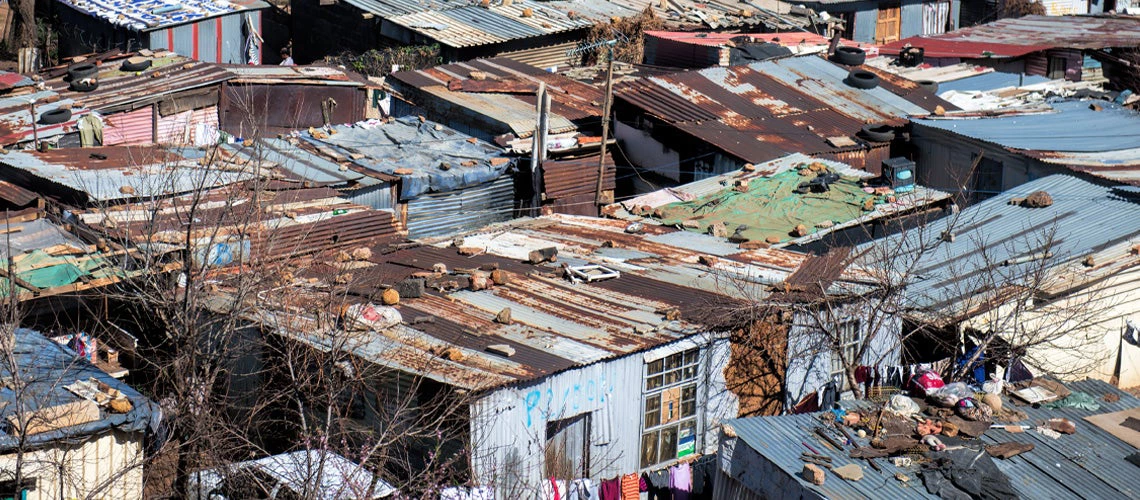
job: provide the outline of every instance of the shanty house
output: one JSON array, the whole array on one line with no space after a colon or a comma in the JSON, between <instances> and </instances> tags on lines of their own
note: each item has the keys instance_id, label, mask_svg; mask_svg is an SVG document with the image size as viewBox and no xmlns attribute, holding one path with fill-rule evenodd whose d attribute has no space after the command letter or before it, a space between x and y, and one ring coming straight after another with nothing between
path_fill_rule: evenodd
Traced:
<instances>
[{"instance_id":1,"label":"shanty house","mask_svg":"<svg viewBox=\"0 0 1140 500\"><path fill-rule=\"evenodd\" d=\"M1045 76L1051 79L1081 80L1087 76L1099 76L1101 64L1094 58L1111 62L1119 60L1113 55L1114 50L1133 48L1140 42L1140 19L1130 16L1029 16L1005 19L946 33L908 37L882 46L879 51L885 55L897 55L909 46L922 51L922 63L940 66L963 62L994 67L998 71L1005 73Z\"/></svg>"},{"instance_id":2,"label":"shanty house","mask_svg":"<svg viewBox=\"0 0 1140 500\"><path fill-rule=\"evenodd\" d=\"M867 290L856 275L844 274L843 258L816 259L803 254L775 249L744 250L712 237L653 226L638 234L626 232L627 222L558 215L491 226L431 245L391 250L390 241L374 248L366 260L351 262L349 309L374 302L382 286L401 283L402 297L383 314L395 320L348 335L333 321L309 314L282 316L293 301L326 301L308 284L281 294L280 304L263 302L250 319L283 336L324 350L337 344L360 359L402 374L396 381L377 381L378 387L415 386L414 379L432 380L416 405L454 394L464 394L464 428L442 438L471 448L465 469L471 484L488 485L511 497L536 489L552 475L565 479L601 478L664 468L687 456L711 452L718 423L746 408L749 414L775 412L789 400L798 400L800 387L829 376L830 358L800 358L774 373L759 373L747 348L732 345L722 318L750 308L748 298L766 296L769 289L827 291L840 299ZM319 255L296 275L305 283L336 283L346 268ZM887 322L871 357L897 358L897 322ZM771 300L797 317L793 304L811 307L793 292ZM860 303L835 304L846 315L857 314ZM379 425L379 417L364 411L360 418L363 425ZM749 293L734 293L724 280L735 280ZM804 320L793 332L810 332L812 326ZM787 369L790 381L787 395L781 382ZM420 292L408 281L426 280ZM849 321L847 328L857 334L861 327ZM496 270L486 281L483 269Z\"/></svg>"},{"instance_id":3,"label":"shanty house","mask_svg":"<svg viewBox=\"0 0 1140 500\"><path fill-rule=\"evenodd\" d=\"M947 110L955 107L910 81L885 73L860 72L871 83L855 88L850 69L811 54L743 65L648 77L615 86L615 135L632 164L672 182L685 183L739 169L746 163L763 163L795 152L842 162L876 174L883 161L893 156L892 145L911 114L926 114L941 106ZM868 135L864 127L883 132Z\"/></svg>"},{"instance_id":4,"label":"shanty house","mask_svg":"<svg viewBox=\"0 0 1140 500\"><path fill-rule=\"evenodd\" d=\"M228 65L225 70L236 76L226 82L219 111L220 129L239 138L270 137L300 129L358 122L381 115L379 85L371 85L364 76L342 69L329 66L272 66Z\"/></svg>"},{"instance_id":5,"label":"shanty house","mask_svg":"<svg viewBox=\"0 0 1140 500\"><path fill-rule=\"evenodd\" d=\"M1140 139L1130 134L1101 133L1105 130L1130 130L1140 126L1140 114L1111 102L1087 100L1071 100L1050 103L1043 109L1014 109L989 113L957 112L912 119L912 142L915 147L916 174L919 183L929 187L959 194L962 199L974 201L988 198L1030 181L1053 174L1073 171L1113 182L1132 184L1140 183ZM1080 123L1082 127L1074 128L1073 123Z\"/></svg>"},{"instance_id":6,"label":"shanty house","mask_svg":"<svg viewBox=\"0 0 1140 500\"><path fill-rule=\"evenodd\" d=\"M960 439L958 448L971 459L968 473L962 474L966 468L956 468L954 480L939 483L923 481L927 475L939 476L947 462L935 460L946 455L923 451L923 462L911 460L911 465L898 465L886 458L874 459L875 465L849 455L855 447L869 447L871 435L861 439L852 433L851 446L840 452L820 437L816 429L838 444L842 438L838 430L826 428L821 413L745 418L728 421L720 437L718 468L713 498L753 499L778 498L826 499L851 498L934 499L951 497L970 498L970 479L981 479L988 492L999 492L995 482L1008 482L1014 495L1023 498L1076 497L1105 498L1136 497L1137 489L1129 479L1136 468L1126 457L1135 454L1140 432L1117 424L1140 412L1140 399L1098 380L1086 380L1067 384L1066 390L1096 397L1096 409L1027 405L1006 395L1002 406L1015 408L1022 413L1008 423L1033 427L1051 419L1065 419L1076 424L1077 432L1053 437L1029 430L1015 434L999 426L975 439ZM821 484L812 483L804 475L805 459L802 453L823 457L832 469L853 465L862 469L863 479L848 481L827 470ZM1010 443L1029 446L1026 452L999 460L984 448ZM841 403L847 411L861 410L875 421L883 415L877 407L862 401ZM937 483L934 494L924 486ZM1065 462L1076 460L1080 465Z\"/></svg>"},{"instance_id":7,"label":"shanty house","mask_svg":"<svg viewBox=\"0 0 1140 500\"><path fill-rule=\"evenodd\" d=\"M825 12L840 19L842 23L840 31L843 37L859 42L885 44L913 36L939 34L958 29L962 2L958 0L906 0L890 2L859 0L817 0L803 3L818 12Z\"/></svg>"},{"instance_id":8,"label":"shanty house","mask_svg":"<svg viewBox=\"0 0 1140 500\"><path fill-rule=\"evenodd\" d=\"M158 50L147 56L132 56L133 60L147 67L140 71L130 71L127 55L104 52L87 60L97 65L95 76L99 85L91 91L79 91L71 88L65 66L42 70L45 86L69 101L80 102L99 115L98 124L84 123L84 128L98 128L101 132L88 135L77 133L69 134L55 142L58 147L130 145L135 144L207 145L219 141L219 101L223 84L235 76L218 65L197 61L170 51Z\"/></svg>"},{"instance_id":9,"label":"shanty house","mask_svg":"<svg viewBox=\"0 0 1140 500\"><path fill-rule=\"evenodd\" d=\"M648 65L676 68L702 69L713 66L734 66L780 56L825 52L830 44L830 38L819 34L808 32L758 33L721 33L657 31L646 31L645 36L644 63ZM841 40L841 45L859 47L859 43L848 40Z\"/></svg>"},{"instance_id":10,"label":"shanty house","mask_svg":"<svg viewBox=\"0 0 1140 500\"><path fill-rule=\"evenodd\" d=\"M900 312L913 326L941 338L940 342L929 342L922 351L942 352L940 346L977 344L992 334L1001 340L983 344L985 358L1007 365L1017 358L1032 368L1038 368L1069 378L1093 377L1127 387L1140 385L1140 340L1133 326L1137 321L1135 305L1140 266L1140 228L1130 222L1140 215L1140 198L1135 187L1081 179L1068 173L1040 177L962 210L959 214L929 223L926 227L867 244L864 249L876 246L898 250L901 262L881 264L908 280ZM1032 193L1045 202L1034 204L1023 201Z\"/></svg>"},{"instance_id":11,"label":"shanty house","mask_svg":"<svg viewBox=\"0 0 1140 500\"><path fill-rule=\"evenodd\" d=\"M949 194L917 186L908 191L877 194L864 192L864 187L877 180L874 175L838 162L814 159L802 154L793 154L782 158L756 165L752 171L736 171L649 193L606 207L605 212L612 217L680 227L693 232L715 233L714 225L723 228L722 238L780 247L826 251L832 247L854 245L871 238L883 237L903 227L938 217L949 205ZM820 173L812 169L813 164L839 176L822 192L805 192L799 186Z\"/></svg>"},{"instance_id":12,"label":"shanty house","mask_svg":"<svg viewBox=\"0 0 1140 500\"><path fill-rule=\"evenodd\" d=\"M159 416L157 404L94 366L86 358L32 330L17 328L4 341L12 346L13 364L0 368L6 387L0 394L0 416L6 424L0 435L0 496L31 500L94 497L125 500L142 497L146 444ZM22 459L22 483L16 484L17 461Z\"/></svg>"},{"instance_id":13,"label":"shanty house","mask_svg":"<svg viewBox=\"0 0 1140 500\"><path fill-rule=\"evenodd\" d=\"M70 34L61 39L60 56L67 57L117 49L128 52L144 49L156 50L165 49L196 60L216 63L261 64L261 11L270 5L262 0L247 0L220 2L209 0L188 0L173 4L157 0L128 0L112 2L94 2L78 0L54 0L52 11L58 16L64 33Z\"/></svg>"},{"instance_id":14,"label":"shanty house","mask_svg":"<svg viewBox=\"0 0 1140 500\"><path fill-rule=\"evenodd\" d=\"M41 140L53 142L68 134L75 134L78 130L77 122L90 111L71 98L66 98L51 90L37 88L32 79L16 73L0 72L0 146L7 147L30 144L34 147L38 147Z\"/></svg>"}]
</instances>

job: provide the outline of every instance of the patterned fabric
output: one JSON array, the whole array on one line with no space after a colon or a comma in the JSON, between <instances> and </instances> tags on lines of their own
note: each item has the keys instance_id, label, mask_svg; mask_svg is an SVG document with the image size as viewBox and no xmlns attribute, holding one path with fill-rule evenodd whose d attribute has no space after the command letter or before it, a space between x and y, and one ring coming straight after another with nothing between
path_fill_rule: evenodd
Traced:
<instances>
[{"instance_id":1,"label":"patterned fabric","mask_svg":"<svg viewBox=\"0 0 1140 500\"><path fill-rule=\"evenodd\" d=\"M639 476L634 473L623 475L621 481L621 500L639 500L640 496L640 483Z\"/></svg>"}]
</instances>

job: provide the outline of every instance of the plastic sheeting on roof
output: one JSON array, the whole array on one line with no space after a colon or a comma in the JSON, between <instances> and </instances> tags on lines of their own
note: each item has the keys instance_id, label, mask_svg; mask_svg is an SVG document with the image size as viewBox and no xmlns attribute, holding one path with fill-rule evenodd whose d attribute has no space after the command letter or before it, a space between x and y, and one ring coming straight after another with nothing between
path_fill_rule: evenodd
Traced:
<instances>
[{"instance_id":1,"label":"plastic sheeting on roof","mask_svg":"<svg viewBox=\"0 0 1140 500\"><path fill-rule=\"evenodd\" d=\"M303 133L303 138L314 143L334 146L346 152L346 156L364 155L353 160L356 164L378 172L402 176L401 199L411 199L429 192L445 192L485 183L496 179L508 171L512 163L502 156L502 151L494 146L433 122L420 120L415 117L404 117L388 123L370 121L332 127L333 133L319 139Z\"/></svg>"}]
</instances>

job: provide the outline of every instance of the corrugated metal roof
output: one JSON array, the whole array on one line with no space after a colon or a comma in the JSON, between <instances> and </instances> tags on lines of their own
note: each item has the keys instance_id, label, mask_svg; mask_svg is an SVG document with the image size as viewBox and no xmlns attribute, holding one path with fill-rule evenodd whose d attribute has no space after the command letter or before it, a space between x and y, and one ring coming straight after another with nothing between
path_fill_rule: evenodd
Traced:
<instances>
[{"instance_id":1,"label":"corrugated metal roof","mask_svg":"<svg viewBox=\"0 0 1140 500\"><path fill-rule=\"evenodd\" d=\"M966 113L970 118L956 119L955 113L948 113L945 119L933 117L912 120L918 125L943 130L1000 146L1015 152L1050 163L1064 165L1076 170L1115 181L1136 184L1140 179L1140 136L1130 133L1113 133L1104 131L1130 131L1140 127L1140 113L1109 102L1101 101L1074 101L1051 102L1052 112L1014 113L989 117L978 117L972 113ZM1073 127L1076 122L1082 126Z\"/></svg>"},{"instance_id":2,"label":"corrugated metal roof","mask_svg":"<svg viewBox=\"0 0 1140 500\"><path fill-rule=\"evenodd\" d=\"M485 72L491 79L498 79L546 84L552 103L549 121L550 132L557 134L584 128L597 128L600 124L602 93L598 88L506 58L492 58L439 66L423 70L395 72L391 76L390 83L397 91L414 100L416 104L437 114L431 117L438 120L463 121L465 117L456 115L467 113L483 122L501 124L502 129L487 131L493 135L512 133L519 137L530 137L535 129L537 116L534 94L453 91L448 89L448 83L467 81L473 71ZM446 113L447 108L463 110L459 113Z\"/></svg>"},{"instance_id":3,"label":"corrugated metal roof","mask_svg":"<svg viewBox=\"0 0 1140 500\"><path fill-rule=\"evenodd\" d=\"M494 5L488 7L468 6L435 11L421 11L389 18L389 21L451 47L469 47L524 39L575 30L583 30L592 26L594 22L580 18L573 18L542 3L520 0L508 6ZM532 14L528 17L523 17L524 8Z\"/></svg>"},{"instance_id":4,"label":"corrugated metal roof","mask_svg":"<svg viewBox=\"0 0 1140 500\"><path fill-rule=\"evenodd\" d=\"M0 98L0 146L9 146L30 141L37 137L41 139L48 139L76 131L76 120L89 113L88 109L68 98L62 98L55 92L46 90L25 95ZM63 123L50 125L40 124L39 121L44 113L68 107L71 111L71 118ZM36 103L34 120L32 114L32 103Z\"/></svg>"},{"instance_id":5,"label":"corrugated metal roof","mask_svg":"<svg viewBox=\"0 0 1140 500\"><path fill-rule=\"evenodd\" d=\"M5 155L0 155L0 166L25 172L30 175L86 195L89 201L109 201L170 195L190 192L205 187L219 187L255 178L253 171L229 171L224 169L201 167L196 160L203 154L194 149L170 149L152 146L108 146L92 148L74 148L45 151L12 151Z\"/></svg>"},{"instance_id":6,"label":"corrugated metal roof","mask_svg":"<svg viewBox=\"0 0 1140 500\"><path fill-rule=\"evenodd\" d=\"M986 432L979 441L967 442L971 446L996 444L1013 441L1033 443L1033 450L1011 458L993 461L1024 498L1140 498L1140 488L1133 479L1136 467L1123 459L1136 450L1118 438L1083 420L1085 416L1108 413L1140 406L1139 399L1102 381L1087 380L1065 384L1073 391L1084 391L1096 398L1101 408L1095 411L1068 408L1052 409L1018 406L1007 398L1005 404L1025 412L1029 418L1023 424L1035 425L1050 418L1067 418L1077 424L1077 433L1054 439L1034 432L1010 433L1000 429ZM868 468L862 459L851 459L846 452L836 452L814 435L813 429L822 426L819 413L735 419L728 422L740 440L779 468L785 476L771 482L795 481L802 488L817 492L825 498L939 498L915 483L921 480L915 476L918 467L897 468L887 460L877 460L881 473ZM800 474L805 462L800 459L801 453L813 453L803 443L831 458L834 467L855 463L864 469L864 480L847 482L830 474L822 486L804 480ZM896 473L913 476L908 484L893 478ZM846 404L860 408L871 408L870 402L859 401ZM1112 403L1103 401L1102 395L1112 394L1120 398ZM867 439L855 438L859 445L867 446Z\"/></svg>"},{"instance_id":7,"label":"corrugated metal roof","mask_svg":"<svg viewBox=\"0 0 1140 500\"><path fill-rule=\"evenodd\" d=\"M756 41L761 41L778 44L786 47L811 45L812 46L828 46L831 38L811 32L759 33L736 33L665 31L646 31L645 36L675 41L694 45L720 47L737 37L749 37ZM854 46L859 47L871 44L863 44L841 38L840 43L845 46Z\"/></svg>"},{"instance_id":8,"label":"corrugated metal roof","mask_svg":"<svg viewBox=\"0 0 1140 500\"><path fill-rule=\"evenodd\" d=\"M69 90L69 83L66 79L66 67L47 68L41 74L45 79L46 87L57 92L63 98L80 102L87 108L104 113L134 109L136 103L150 103L162 96L193 89L216 85L231 79L235 75L215 64L201 62L169 52L161 51L146 59L151 60L151 67L142 72L124 72L120 68L129 55L135 58L136 54L102 55L91 58L99 63L98 81L99 87L90 92L78 92Z\"/></svg>"},{"instance_id":9,"label":"corrugated metal roof","mask_svg":"<svg viewBox=\"0 0 1140 500\"><path fill-rule=\"evenodd\" d=\"M180 0L180 3L172 4L163 0L126 0L113 2L74 0L54 0L87 15L101 19L114 26L120 26L135 31L149 31L193 22L236 12L265 9L271 5L261 0L229 0L222 2L211 0Z\"/></svg>"},{"instance_id":10,"label":"corrugated metal roof","mask_svg":"<svg viewBox=\"0 0 1140 500\"><path fill-rule=\"evenodd\" d=\"M1140 258L1129 253L1130 245L1140 243L1140 203L1136 195L1115 187L1107 187L1068 175L1052 175L1024 184L962 210L960 214L931 222L924 228L866 244L859 249L864 252L879 244L898 249L901 256L917 259L910 271L913 275L907 289L907 305L918 314L930 311L969 313L990 305L979 294L987 293L995 287L1029 285L1027 273L1047 266L1051 277L1038 284L1044 288L1056 288L1058 293L1080 285L1089 278L1102 276L1123 268L1140 264ZM1027 196L1034 191L1045 191L1053 197L1053 205L1042 208L1028 208L1008 203L1011 198ZM1045 262L1006 262L1035 255L1046 250L1054 255ZM1084 267L1080 262L1094 254L1097 267ZM952 242L938 236L949 230L955 235ZM1112 224L1104 224L1106 214L1111 214ZM1042 248L1051 235L1050 248ZM866 256L873 259L876 253L872 250Z\"/></svg>"},{"instance_id":11,"label":"corrugated metal roof","mask_svg":"<svg viewBox=\"0 0 1140 500\"><path fill-rule=\"evenodd\" d=\"M247 147L239 143L226 144L221 147L230 154L251 161L256 160L291 173L298 179L326 185L364 187L382 184L384 180L345 168L339 163L330 159L314 150L304 147L307 143L293 139L297 144L285 139L268 138L256 140L252 146Z\"/></svg>"},{"instance_id":12,"label":"corrugated metal roof","mask_svg":"<svg viewBox=\"0 0 1140 500\"><path fill-rule=\"evenodd\" d=\"M797 152L813 154L846 150L863 146L836 147L827 141L832 137L854 137L865 122L884 122L897 125L904 123L907 115L931 111L938 105L954 110L951 104L913 85L905 88L895 82L892 93L884 85L865 91L843 83L849 70L814 56L802 56L755 63L745 66L709 68L701 71L649 77L633 82L618 85L615 91L617 97L745 161L757 163Z\"/></svg>"},{"instance_id":13,"label":"corrugated metal roof","mask_svg":"<svg viewBox=\"0 0 1140 500\"><path fill-rule=\"evenodd\" d=\"M367 80L362 76L337 67L314 65L278 66L274 65L247 65L229 64L221 66L227 71L234 75L232 83L261 84L296 84L326 86L345 86L358 87L366 85Z\"/></svg>"},{"instance_id":14,"label":"corrugated metal roof","mask_svg":"<svg viewBox=\"0 0 1140 500\"><path fill-rule=\"evenodd\" d=\"M47 443L72 440L117 429L126 432L141 432L149 428L153 415L159 411L158 405L123 382L110 376L91 363L87 358L79 356L72 350L53 341L39 332L23 328L15 328L12 361L28 383L26 390L20 393L35 396L18 399L18 393L10 390L0 391L0 418L7 419L16 413L31 407L43 408L81 401L81 398L63 387L80 380L94 379L119 391L130 400L132 408L129 412L121 414L102 410L100 419L84 424L64 427L58 430L24 435L17 433L0 433L0 450L7 454L25 446L37 446ZM9 364L5 363L4 369L0 369L0 377L10 378Z\"/></svg>"},{"instance_id":15,"label":"corrugated metal roof","mask_svg":"<svg viewBox=\"0 0 1140 500\"><path fill-rule=\"evenodd\" d=\"M523 219L462 234L463 246L481 249L476 255L463 255L449 243L384 252L375 250L368 262L355 262L351 269L336 271L337 261L318 253L313 264L329 268L310 275L330 284L338 271L351 273L356 284L350 286L355 300L369 301L384 287L444 265L450 274L439 275L442 280L455 280L459 290L430 291L422 298L403 298L399 305L405 323L392 332L374 332L368 347L356 351L366 359L469 388L488 388L516 381L529 380L573 367L634 353L708 330L705 325L723 307L735 307L745 294L760 293L764 290L726 291L719 280L722 275L697 262L703 250L670 245L658 239L673 230L651 227L642 234L625 233L626 221L582 217L556 216L533 219ZM725 252L725 272L749 272L777 281L790 275L803 260L803 255L772 249L742 251L738 249ZM621 277L592 283L574 283L562 277L560 264L601 264L621 271ZM506 284L475 291L463 286L473 269L497 269L506 275ZM529 251L553 246L559 249L557 264L524 264ZM515 349L516 354L508 357L490 353L487 346L503 343ZM493 318L505 308L511 308L511 325L500 324ZM706 240L707 245L687 245L714 248L720 243L709 236L692 235ZM677 308L681 319L666 319L667 309ZM303 335L334 335L316 329ZM444 354L458 350L463 355L444 359ZM425 362L433 360L430 371L422 368ZM752 262L765 262L763 269Z\"/></svg>"},{"instance_id":16,"label":"corrugated metal roof","mask_svg":"<svg viewBox=\"0 0 1140 500\"><path fill-rule=\"evenodd\" d=\"M434 10L435 11L472 5L470 0L345 0L346 3L366 12L370 13L382 18L387 19L401 15Z\"/></svg>"},{"instance_id":17,"label":"corrugated metal roof","mask_svg":"<svg viewBox=\"0 0 1140 500\"><path fill-rule=\"evenodd\" d=\"M1019 57L1030 53L1053 48L1098 49L1117 47L1134 47L1140 44L1140 18L1129 16L1049 16L1031 15L1018 18L1004 19L989 23L937 35L907 38L880 47L883 54L896 54L906 46L922 47L927 58L950 58Z\"/></svg>"}]
</instances>

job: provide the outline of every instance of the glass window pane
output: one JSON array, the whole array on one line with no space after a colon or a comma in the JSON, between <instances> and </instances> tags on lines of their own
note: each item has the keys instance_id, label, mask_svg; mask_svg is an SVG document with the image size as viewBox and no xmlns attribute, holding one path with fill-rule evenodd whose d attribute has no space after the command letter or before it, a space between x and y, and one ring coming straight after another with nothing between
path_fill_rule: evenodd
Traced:
<instances>
[{"instance_id":1,"label":"glass window pane","mask_svg":"<svg viewBox=\"0 0 1140 500\"><path fill-rule=\"evenodd\" d=\"M665 360L665 369L669 370L678 368L681 364L682 360L682 353L672 355L668 356Z\"/></svg>"},{"instance_id":2,"label":"glass window pane","mask_svg":"<svg viewBox=\"0 0 1140 500\"><path fill-rule=\"evenodd\" d=\"M687 418L695 415L696 411L696 405L695 401L688 401L686 402L682 402L681 407L681 418Z\"/></svg>"},{"instance_id":3,"label":"glass window pane","mask_svg":"<svg viewBox=\"0 0 1140 500\"><path fill-rule=\"evenodd\" d=\"M651 377L646 380L646 390L653 390L659 388L663 385L663 377L660 375L656 375L658 376Z\"/></svg>"},{"instance_id":4,"label":"glass window pane","mask_svg":"<svg viewBox=\"0 0 1140 500\"><path fill-rule=\"evenodd\" d=\"M685 352L684 358L685 364L697 364L698 349L692 349Z\"/></svg>"},{"instance_id":5,"label":"glass window pane","mask_svg":"<svg viewBox=\"0 0 1140 500\"><path fill-rule=\"evenodd\" d=\"M683 374L682 379L687 380L696 379L697 367L695 366L690 366L683 369Z\"/></svg>"},{"instance_id":6,"label":"glass window pane","mask_svg":"<svg viewBox=\"0 0 1140 500\"><path fill-rule=\"evenodd\" d=\"M660 407L660 395L654 395L647 398L645 402L645 412L654 411L659 411Z\"/></svg>"},{"instance_id":7,"label":"glass window pane","mask_svg":"<svg viewBox=\"0 0 1140 500\"><path fill-rule=\"evenodd\" d=\"M665 385L669 385L674 384L680 381L680 371L671 371L666 373L664 377L664 381Z\"/></svg>"},{"instance_id":8,"label":"glass window pane","mask_svg":"<svg viewBox=\"0 0 1140 500\"><path fill-rule=\"evenodd\" d=\"M661 441L659 459L662 461L674 458L676 457L677 449L677 427L673 426L661 430Z\"/></svg>"},{"instance_id":9,"label":"glass window pane","mask_svg":"<svg viewBox=\"0 0 1140 500\"><path fill-rule=\"evenodd\" d=\"M696 396L696 385L690 385L686 386L682 389L682 400L689 401L695 400Z\"/></svg>"},{"instance_id":10,"label":"glass window pane","mask_svg":"<svg viewBox=\"0 0 1140 500\"><path fill-rule=\"evenodd\" d=\"M643 435L641 449L641 468L647 468L658 463L658 432L654 431Z\"/></svg>"},{"instance_id":11,"label":"glass window pane","mask_svg":"<svg viewBox=\"0 0 1140 500\"><path fill-rule=\"evenodd\" d=\"M663 360L659 360L653 361L648 364L648 373L649 375L660 373L663 369Z\"/></svg>"}]
</instances>

